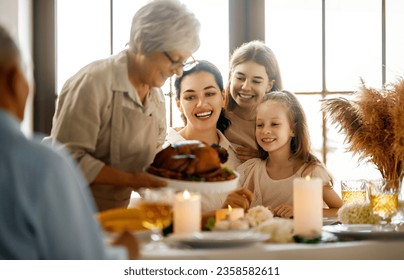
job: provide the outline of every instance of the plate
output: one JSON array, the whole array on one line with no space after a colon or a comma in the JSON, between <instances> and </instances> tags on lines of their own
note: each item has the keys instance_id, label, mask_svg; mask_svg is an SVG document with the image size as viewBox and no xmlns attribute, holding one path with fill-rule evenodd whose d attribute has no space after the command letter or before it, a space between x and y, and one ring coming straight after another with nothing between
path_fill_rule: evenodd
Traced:
<instances>
[{"instance_id":1,"label":"plate","mask_svg":"<svg viewBox=\"0 0 404 280\"><path fill-rule=\"evenodd\" d=\"M337 236L341 238L347 239L361 239L359 240L368 239L404 239L404 227L399 225L392 225L384 228L383 230L379 229L377 225L361 224L340 224L336 225L329 225L323 226L323 230L332 233Z\"/></svg>"},{"instance_id":2,"label":"plate","mask_svg":"<svg viewBox=\"0 0 404 280\"><path fill-rule=\"evenodd\" d=\"M337 218L328 217L324 217L323 220L323 225L328 225L339 224L339 222Z\"/></svg>"},{"instance_id":3,"label":"plate","mask_svg":"<svg viewBox=\"0 0 404 280\"><path fill-rule=\"evenodd\" d=\"M251 231L214 231L210 232L208 231L206 232L195 233L189 234L173 234L166 238L167 241L172 241L181 243L192 247L199 248L221 248L243 246L254 244L254 243L264 241L269 239L270 235L262 233Z\"/></svg>"},{"instance_id":4,"label":"plate","mask_svg":"<svg viewBox=\"0 0 404 280\"><path fill-rule=\"evenodd\" d=\"M150 175L167 182L167 186L177 191L183 191L187 190L191 192L208 193L228 193L238 188L239 174L235 171L236 176L237 177L231 180L213 182L191 181L179 180L162 177L157 175L146 172Z\"/></svg>"}]
</instances>

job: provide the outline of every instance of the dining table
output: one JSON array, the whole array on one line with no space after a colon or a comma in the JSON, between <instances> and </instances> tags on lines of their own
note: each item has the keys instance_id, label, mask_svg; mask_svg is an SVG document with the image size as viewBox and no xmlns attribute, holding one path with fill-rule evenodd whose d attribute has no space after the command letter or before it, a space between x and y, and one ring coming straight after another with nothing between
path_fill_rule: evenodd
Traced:
<instances>
[{"instance_id":1,"label":"dining table","mask_svg":"<svg viewBox=\"0 0 404 280\"><path fill-rule=\"evenodd\" d=\"M170 242L168 237L167 246L160 249L150 251L141 246L141 250L140 259L147 260L404 260L404 240L401 233L398 238L391 238L382 236L375 239L361 239L343 240L336 238L331 233L323 231L322 235L327 241L322 241L315 243L276 243L265 241L250 242L245 244L237 243L232 246L220 246L224 244L216 246L184 246L184 244Z\"/></svg>"},{"instance_id":2,"label":"dining table","mask_svg":"<svg viewBox=\"0 0 404 280\"><path fill-rule=\"evenodd\" d=\"M389 260L404 260L404 240L385 241L379 240L358 240L358 241L312 244L288 243L284 244L264 243L258 243L246 246L230 248L171 248L162 250L146 251L141 251L140 259L147 260L245 260L264 260L268 259L277 260Z\"/></svg>"}]
</instances>

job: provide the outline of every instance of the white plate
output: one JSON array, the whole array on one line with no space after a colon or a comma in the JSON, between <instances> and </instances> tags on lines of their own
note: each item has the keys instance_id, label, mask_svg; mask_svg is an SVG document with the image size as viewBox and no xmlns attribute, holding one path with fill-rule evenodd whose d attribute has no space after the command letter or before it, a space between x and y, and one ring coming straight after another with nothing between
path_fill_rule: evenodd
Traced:
<instances>
[{"instance_id":1,"label":"white plate","mask_svg":"<svg viewBox=\"0 0 404 280\"><path fill-rule=\"evenodd\" d=\"M173 234L165 239L170 242L172 241L181 243L192 247L199 248L220 248L240 246L244 246L267 240L271 237L267 234L250 231L215 231L209 232L210 231L206 232L187 234Z\"/></svg>"},{"instance_id":2,"label":"white plate","mask_svg":"<svg viewBox=\"0 0 404 280\"><path fill-rule=\"evenodd\" d=\"M332 225L338 223L338 219L337 218L325 217L323 219L323 225Z\"/></svg>"},{"instance_id":3,"label":"white plate","mask_svg":"<svg viewBox=\"0 0 404 280\"><path fill-rule=\"evenodd\" d=\"M336 225L329 225L323 226L323 230L332 233L337 236L342 238L357 239L404 239L404 227L397 225L398 226L392 225L387 228L383 230L378 229L377 225L361 224L340 224Z\"/></svg>"},{"instance_id":4,"label":"white plate","mask_svg":"<svg viewBox=\"0 0 404 280\"><path fill-rule=\"evenodd\" d=\"M159 176L149 173L150 175L167 182L167 186L177 191L183 191L187 190L192 192L207 193L228 193L238 188L239 175L236 171L235 173L237 177L231 180L212 182L190 181L171 179Z\"/></svg>"}]
</instances>

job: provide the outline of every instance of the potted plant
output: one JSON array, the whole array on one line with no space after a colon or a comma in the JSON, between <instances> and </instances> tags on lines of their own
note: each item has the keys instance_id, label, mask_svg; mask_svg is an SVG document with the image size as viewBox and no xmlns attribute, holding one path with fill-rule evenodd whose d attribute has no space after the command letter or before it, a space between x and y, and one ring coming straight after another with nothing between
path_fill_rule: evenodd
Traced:
<instances>
[{"instance_id":1,"label":"potted plant","mask_svg":"<svg viewBox=\"0 0 404 280\"><path fill-rule=\"evenodd\" d=\"M404 145L404 79L400 78L396 82L385 85L381 90L366 86L362 79L360 89L353 93L350 99L341 97L328 99L322 101L322 109L331 120L332 124L337 124L345 135L345 141L348 145L348 150L358 155L360 161L369 161L373 163L380 172L383 178L394 182L398 187L403 177Z\"/></svg>"}]
</instances>

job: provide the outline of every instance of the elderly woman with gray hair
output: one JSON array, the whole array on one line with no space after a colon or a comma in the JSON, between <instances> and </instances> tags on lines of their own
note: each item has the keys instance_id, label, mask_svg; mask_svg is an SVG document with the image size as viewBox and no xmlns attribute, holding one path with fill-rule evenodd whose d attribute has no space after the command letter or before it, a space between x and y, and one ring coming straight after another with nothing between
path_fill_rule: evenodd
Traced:
<instances>
[{"instance_id":1,"label":"elderly woman with gray hair","mask_svg":"<svg viewBox=\"0 0 404 280\"><path fill-rule=\"evenodd\" d=\"M157 180L143 172L144 167L150 164L163 143L166 133L165 101L160 87L174 74L181 75L186 61L200 46L199 36L200 23L190 11L177 0L154 0L142 7L133 17L130 35L129 48L109 58L94 62L86 66L66 82L59 95L51 133L51 137L66 147L77 161L89 184L99 210L128 206L132 190L136 190L140 187L164 187L165 182Z\"/></svg>"}]
</instances>

